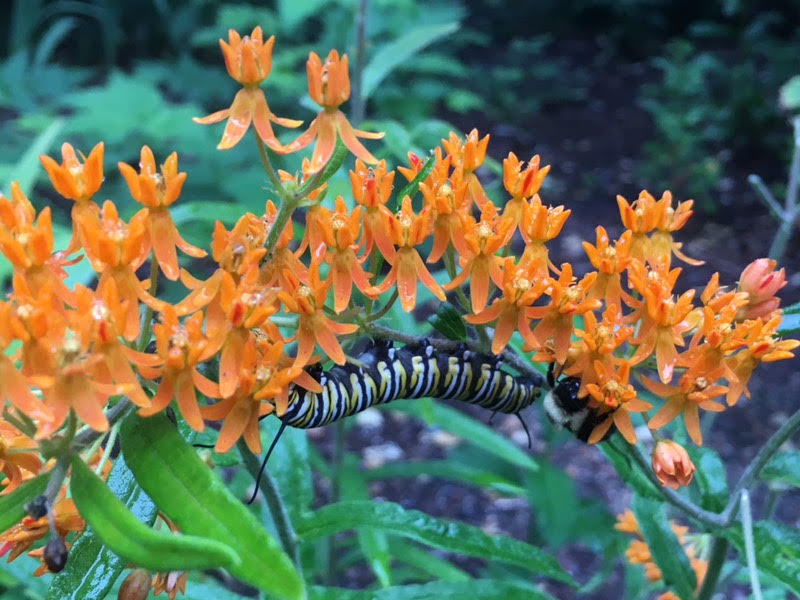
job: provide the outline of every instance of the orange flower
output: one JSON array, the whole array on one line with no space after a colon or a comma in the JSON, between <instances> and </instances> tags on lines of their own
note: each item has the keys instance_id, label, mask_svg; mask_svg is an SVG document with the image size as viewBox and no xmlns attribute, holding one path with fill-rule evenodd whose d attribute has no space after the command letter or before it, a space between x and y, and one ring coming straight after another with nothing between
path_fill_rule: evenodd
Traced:
<instances>
[{"instance_id":1,"label":"orange flower","mask_svg":"<svg viewBox=\"0 0 800 600\"><path fill-rule=\"evenodd\" d=\"M74 305L74 294L62 283L66 275L64 267L74 264L74 260L66 260L64 251L53 254L54 242L50 207L45 207L34 221L35 211L31 203L21 190L17 181L11 183L11 199L6 198L0 194L0 249L12 265L15 271L24 279L35 295L46 286L54 291L53 304L55 310L63 310L63 303Z\"/></svg>"},{"instance_id":2,"label":"orange flower","mask_svg":"<svg viewBox=\"0 0 800 600\"><path fill-rule=\"evenodd\" d=\"M62 146L62 161L60 165L51 158L45 155L40 155L40 160L52 183L57 192L64 197L75 201L71 213L73 228L73 236L64 254L69 255L79 247L85 247L86 240L82 238L78 226L79 221L90 222L99 212L98 206L90 199L100 188L103 181L103 166L104 142L99 142L92 150L87 158L81 163L78 159L72 146L66 142Z\"/></svg>"},{"instance_id":3,"label":"orange flower","mask_svg":"<svg viewBox=\"0 0 800 600\"><path fill-rule=\"evenodd\" d=\"M523 211L526 200L538 192L545 178L551 169L549 165L540 169L540 155L533 156L527 164L519 160L514 153L510 152L508 156L503 162L503 179L504 187L511 196L506 205L503 217L511 219L516 227L523 218Z\"/></svg>"},{"instance_id":4,"label":"orange flower","mask_svg":"<svg viewBox=\"0 0 800 600\"><path fill-rule=\"evenodd\" d=\"M139 414L145 417L151 416L165 409L170 402L175 398L182 415L191 428L200 432L205 427L197 401L195 388L208 398L220 398L219 385L201 374L197 368L198 364L208 359L213 354L208 352L209 340L203 329L203 314L198 312L187 318L182 326L173 307L165 305L161 322L154 325L153 331L156 342L157 356L151 357L150 364L138 366L140 373L147 379L161 379L157 392L151 399L151 407L140 409Z\"/></svg>"},{"instance_id":5,"label":"orange flower","mask_svg":"<svg viewBox=\"0 0 800 600\"><path fill-rule=\"evenodd\" d=\"M176 246L190 256L197 258L207 256L205 251L190 244L181 237L167 208L179 197L186 176L185 172L178 173L178 153L172 152L161 166L160 175L156 170L155 159L149 147L145 145L141 149L139 174L128 164L120 162L118 166L129 187L131 195L139 202L149 208L147 226L154 252L161 268L167 278L174 281L178 279L179 271Z\"/></svg>"},{"instance_id":6,"label":"orange flower","mask_svg":"<svg viewBox=\"0 0 800 600\"><path fill-rule=\"evenodd\" d=\"M358 330L358 325L338 323L326 317L323 311L329 285L319 279L318 265L312 265L309 271L309 284L302 284L293 272L287 272L286 276L291 289L279 291L279 298L285 304L285 310L299 315L296 337L298 344L298 353L293 366L302 367L309 363L312 354L317 343L331 360L340 365L345 363L345 355L335 336L353 333Z\"/></svg>"},{"instance_id":7,"label":"orange flower","mask_svg":"<svg viewBox=\"0 0 800 600\"><path fill-rule=\"evenodd\" d=\"M540 320L532 332L538 343L531 345L535 348L543 346L549 347L552 339L552 347L556 360L562 364L566 361L573 329L574 316L581 315L598 308L602 305L600 300L587 297L597 274L593 272L584 276L580 282L574 283L571 263L563 263L559 280L551 279L545 293L551 297L550 303L546 306L526 308L526 317ZM538 266L534 266L538 273Z\"/></svg>"},{"instance_id":8,"label":"orange flower","mask_svg":"<svg viewBox=\"0 0 800 600\"><path fill-rule=\"evenodd\" d=\"M213 405L200 408L205 420L224 420L215 447L215 452L224 453L231 449L238 439L243 437L249 448L256 454L261 454L261 444L258 425L260 418L273 412L276 404L279 415L285 412L288 402L288 386L301 372L300 367L279 368L285 357L282 343L271 344L264 338L249 337L244 346L239 364L238 384L233 395ZM273 399L274 404L261 401L266 398Z\"/></svg>"},{"instance_id":9,"label":"orange flower","mask_svg":"<svg viewBox=\"0 0 800 600\"><path fill-rule=\"evenodd\" d=\"M689 485L692 479L696 469L684 447L672 440L659 440L656 444L652 454L652 467L661 485L675 490Z\"/></svg>"},{"instance_id":10,"label":"orange flower","mask_svg":"<svg viewBox=\"0 0 800 600\"><path fill-rule=\"evenodd\" d=\"M643 304L638 313L641 317L641 326L636 338L630 342L639 346L632 360L637 363L645 359L655 351L659 375L663 383L667 383L671 380L678 357L676 346L684 346L683 334L695 326L700 314L693 311L694 289L685 292L675 301L671 291L682 269L677 268L670 271L667 263L662 259L655 262L652 269L647 269L643 263L637 260L632 262L629 269L629 281L633 288L643 296Z\"/></svg>"},{"instance_id":11,"label":"orange flower","mask_svg":"<svg viewBox=\"0 0 800 600\"><path fill-rule=\"evenodd\" d=\"M139 300L156 310L161 310L164 303L150 295L147 291L148 281L141 282L136 275L136 271L145 261L150 249L150 244L147 228L148 209L141 209L127 224L119 217L116 206L108 199L103 206L101 218L89 221L83 220L78 225L87 243L84 247L93 269L99 273L98 293L103 296L105 287L113 279L121 301L126 302L127 310L124 328L122 332L124 338L130 342L138 337L140 328L139 311Z\"/></svg>"},{"instance_id":12,"label":"orange flower","mask_svg":"<svg viewBox=\"0 0 800 600\"><path fill-rule=\"evenodd\" d=\"M12 426L4 421L0 421L0 471L5 475L5 479L0 483L3 487L0 496L11 493L18 488L23 479L22 469L33 476L38 475L42 466L41 461L35 452L37 447L35 442L22 434Z\"/></svg>"},{"instance_id":13,"label":"orange flower","mask_svg":"<svg viewBox=\"0 0 800 600\"><path fill-rule=\"evenodd\" d=\"M692 259L681 252L682 244L673 241L672 232L679 230L684 226L693 213L692 208L693 200L678 203L677 209L672 209L672 197L671 192L665 191L660 200L655 204L658 215L656 230L652 235L650 241L650 251L656 258L660 257L668 262L672 253L682 261L695 266L704 264L703 261Z\"/></svg>"},{"instance_id":14,"label":"orange flower","mask_svg":"<svg viewBox=\"0 0 800 600\"><path fill-rule=\"evenodd\" d=\"M127 395L133 403L141 407L150 406L150 400L144 392L130 363L135 362L147 361L150 356L143 355L124 345L120 340L120 330L125 322L127 311L126 304L120 301L114 281L110 280L103 290L101 295L79 284L76 287L76 310L69 313L70 325L85 347L91 347L92 355L102 357L94 364L93 379L107 385L116 384L127 388Z\"/></svg>"},{"instance_id":15,"label":"orange flower","mask_svg":"<svg viewBox=\"0 0 800 600\"><path fill-rule=\"evenodd\" d=\"M398 247L394 262L384 281L374 289L378 293L383 293L396 283L401 305L407 313L415 308L417 293L417 280L421 281L441 302L447 300L444 292L427 269L415 247L423 243L431 232L431 215L429 207L423 208L417 216L413 213L410 196L404 196L401 210L389 220L389 233L394 244Z\"/></svg>"},{"instance_id":16,"label":"orange flower","mask_svg":"<svg viewBox=\"0 0 800 600\"><path fill-rule=\"evenodd\" d=\"M425 164L422 159L413 152L408 151L407 155L409 162L409 167L399 166L396 168L410 183L422 170Z\"/></svg>"},{"instance_id":17,"label":"orange flower","mask_svg":"<svg viewBox=\"0 0 800 600\"><path fill-rule=\"evenodd\" d=\"M476 314L466 316L465 321L474 324L485 324L497 320L492 345L492 353L501 354L516 329L527 343L533 347L537 347L538 343L530 330L530 318L527 312L530 307L545 291L549 284L548 278L537 277L536 269L530 264L515 265L513 257L507 257L503 262L502 298L496 298L489 307Z\"/></svg>"},{"instance_id":18,"label":"orange flower","mask_svg":"<svg viewBox=\"0 0 800 600\"><path fill-rule=\"evenodd\" d=\"M316 53L310 52L307 66L309 96L323 109L302 135L286 146L285 152L295 152L308 146L312 141L317 140L311 160L311 170L317 172L328 162L335 148L337 137L341 139L345 146L358 158L368 163L378 163L377 159L359 142L357 138L380 139L385 133L373 133L355 129L338 107L350 98L350 83L348 71L348 59L346 54L340 58L336 50L331 50L324 64Z\"/></svg>"},{"instance_id":19,"label":"orange flower","mask_svg":"<svg viewBox=\"0 0 800 600\"><path fill-rule=\"evenodd\" d=\"M467 193L470 203L475 203L481 210L489 200L479 180L474 172L484 163L490 137L488 134L481 139L477 129L472 129L464 141L453 132L449 133L448 140L442 140L442 144L451 159L453 167L463 171L463 179L467 189Z\"/></svg>"},{"instance_id":20,"label":"orange flower","mask_svg":"<svg viewBox=\"0 0 800 600\"><path fill-rule=\"evenodd\" d=\"M365 247L365 255L370 255L374 243L383 257L390 263L394 262L395 250L389 231L389 224L392 218L392 212L385 206L391 194L395 172L386 170L386 160L381 160L375 168L368 167L360 160L355 161L355 170L349 172L353 196L357 203L365 207L363 215L363 237L362 242Z\"/></svg>"},{"instance_id":21,"label":"orange flower","mask_svg":"<svg viewBox=\"0 0 800 600\"><path fill-rule=\"evenodd\" d=\"M153 595L158 596L165 591L170 600L175 600L178 593L185 594L189 571L172 571L165 573L158 573L154 575L152 582Z\"/></svg>"},{"instance_id":22,"label":"orange flower","mask_svg":"<svg viewBox=\"0 0 800 600\"><path fill-rule=\"evenodd\" d=\"M631 365L630 361L622 360L618 370L607 369L601 361L595 361L594 369L597 375L597 383L588 384L586 388L590 396L594 401L602 414L607 414L606 419L594 428L588 440L590 444L596 443L602 440L613 423L629 444L636 444L636 437L630 417L630 412L642 412L653 408L651 404L639 399L633 386L629 384L630 369Z\"/></svg>"},{"instance_id":23,"label":"orange flower","mask_svg":"<svg viewBox=\"0 0 800 600\"><path fill-rule=\"evenodd\" d=\"M321 233L325 244L328 249L326 259L331 266L330 275L334 293L334 312L341 313L346 309L351 297L353 283L366 296L373 299L377 296L368 280L373 275L364 271L361 265L366 258L359 259L356 255L356 240L359 234L361 219L361 207L356 207L350 214L342 196L336 198L336 211L332 213L326 209L324 219L320 220Z\"/></svg>"},{"instance_id":24,"label":"orange flower","mask_svg":"<svg viewBox=\"0 0 800 600\"><path fill-rule=\"evenodd\" d=\"M642 190L637 200L630 204L620 195L616 196L621 220L626 229L632 232L630 252L631 257L643 261L647 260L651 255L651 244L648 234L656 228L661 217L661 212L658 207L655 199L647 190Z\"/></svg>"},{"instance_id":25,"label":"orange flower","mask_svg":"<svg viewBox=\"0 0 800 600\"><path fill-rule=\"evenodd\" d=\"M36 542L44 538L50 531L48 515L37 519L26 515L21 522L0 535L0 557L10 551L8 562L11 562L32 546ZM79 532L84 529L85 523L78 512L72 499L64 499L62 491L62 497L53 504L52 513L56 534L63 538L70 532Z\"/></svg>"},{"instance_id":26,"label":"orange flower","mask_svg":"<svg viewBox=\"0 0 800 600\"><path fill-rule=\"evenodd\" d=\"M202 118L193 118L195 122L202 124L213 124L228 119L222 138L217 148L221 150L230 149L240 141L252 122L260 138L274 151L282 153L286 151L275 136L270 122L289 128L300 127L302 121L277 117L270 110L264 93L259 86L269 76L272 65L272 50L274 43L274 35L264 42L261 27L255 27L250 35L243 38L233 29L229 29L229 41L219 40L229 75L244 87L237 93L230 108L218 111Z\"/></svg>"},{"instance_id":27,"label":"orange flower","mask_svg":"<svg viewBox=\"0 0 800 600\"><path fill-rule=\"evenodd\" d=\"M787 284L785 277L785 271L782 267L779 271L775 271L776 261L762 257L752 262L741 272L738 290L748 295L747 305L740 311L737 320L752 319L759 317L768 318L770 314L780 306L780 299L775 294Z\"/></svg>"},{"instance_id":28,"label":"orange flower","mask_svg":"<svg viewBox=\"0 0 800 600\"><path fill-rule=\"evenodd\" d=\"M666 425L682 413L686 430L695 444L702 445L702 435L699 422L699 408L710 411L719 412L724 411L724 406L712 400L724 394L729 390L725 386L714 384L717 378L714 373L699 375L689 371L682 376L677 387L645 378L640 379L642 383L651 393L666 399L665 403L647 424L650 429L658 429Z\"/></svg>"},{"instance_id":29,"label":"orange flower","mask_svg":"<svg viewBox=\"0 0 800 600\"><path fill-rule=\"evenodd\" d=\"M587 241L583 241L583 247L593 267L598 270L598 275L589 293L589 297L602 299L607 306L614 305L621 308L623 299L630 307L635 303L628 293L623 290L621 284L621 273L625 271L631 260L629 255L631 244L632 235L630 231L626 231L614 243L613 248L610 242L610 238L603 227L599 226L596 229L596 246Z\"/></svg>"},{"instance_id":30,"label":"orange flower","mask_svg":"<svg viewBox=\"0 0 800 600\"><path fill-rule=\"evenodd\" d=\"M439 260L452 241L453 245L460 254L468 252L465 242L459 215L468 213L471 208L471 202L467 195L467 185L463 178L463 173L462 169L456 169L450 176L449 171L449 158L442 161L437 161L430 175L424 182L420 183L419 188L423 195L425 206L429 206L434 216L434 223L433 227L434 237L432 249L426 263L433 263Z\"/></svg>"},{"instance_id":31,"label":"orange flower","mask_svg":"<svg viewBox=\"0 0 800 600\"><path fill-rule=\"evenodd\" d=\"M571 210L564 210L564 206L548 207L543 205L537 193L527 202L521 202L522 214L519 228L526 245L522 258L523 262L532 262L542 276L546 276L550 265L546 243L559 235L567 218L571 215ZM558 270L553 267L554 272Z\"/></svg>"},{"instance_id":32,"label":"orange flower","mask_svg":"<svg viewBox=\"0 0 800 600\"><path fill-rule=\"evenodd\" d=\"M504 246L508 231L513 224L509 221L500 219L493 203L487 203L482 210L479 224L470 214L461 214L460 218L467 252L460 255L461 273L443 288L449 291L465 283L468 277L470 282L471 310L476 314L484 310L489 297L490 281L494 282L500 288L503 284L503 273L501 266L503 259L495 255L498 250Z\"/></svg>"},{"instance_id":33,"label":"orange flower","mask_svg":"<svg viewBox=\"0 0 800 600\"><path fill-rule=\"evenodd\" d=\"M10 402L15 408L33 420L52 420L53 416L51 410L40 401L30 390L30 382L18 369L9 355L9 348L14 341L19 338L18 333L22 324L13 313L22 308L23 313L34 310L23 305L17 305L16 311L13 304L0 301L0 401L5 405L6 401ZM25 331L25 336L30 340L30 334Z\"/></svg>"}]
</instances>

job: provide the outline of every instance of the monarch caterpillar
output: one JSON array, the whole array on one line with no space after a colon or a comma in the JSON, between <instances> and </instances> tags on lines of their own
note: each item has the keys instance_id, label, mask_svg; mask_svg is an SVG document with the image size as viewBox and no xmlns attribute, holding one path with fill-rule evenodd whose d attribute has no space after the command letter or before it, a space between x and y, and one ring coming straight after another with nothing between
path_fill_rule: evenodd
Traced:
<instances>
[{"instance_id":1,"label":"monarch caterpillar","mask_svg":"<svg viewBox=\"0 0 800 600\"><path fill-rule=\"evenodd\" d=\"M336 365L326 372L318 368L309 373L321 383L322 392L313 392L292 384L289 390L289 401L287 411L280 416L281 426L267 452L256 480L256 488L248 503L255 499L262 472L276 444L286 426L304 429L320 427L363 411L370 407L395 400L427 397L465 401L496 412L517 415L530 439L527 426L519 413L540 398L544 381L540 375L532 375L516 377L501 369L502 361L498 356L475 353L463 347L452 353L438 352L428 340L395 349L391 341L372 345L354 360L343 365ZM573 377L554 378L552 364L547 378L550 388L544 400L544 407L549 419L556 425L568 429L585 443L593 429L604 418L588 407L585 400L577 397L581 381Z\"/></svg>"}]
</instances>

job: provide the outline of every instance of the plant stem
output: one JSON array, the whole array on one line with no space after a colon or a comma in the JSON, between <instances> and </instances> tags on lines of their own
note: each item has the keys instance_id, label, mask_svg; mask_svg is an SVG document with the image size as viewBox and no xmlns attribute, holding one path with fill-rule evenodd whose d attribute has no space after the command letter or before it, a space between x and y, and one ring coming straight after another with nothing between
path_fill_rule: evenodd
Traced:
<instances>
[{"instance_id":1,"label":"plant stem","mask_svg":"<svg viewBox=\"0 0 800 600\"><path fill-rule=\"evenodd\" d=\"M151 333L153 314L153 308L149 304L146 308L142 328L139 339L138 350L142 353L147 347ZM157 290L157 286L159 274L159 264L154 251L151 255L150 281L149 294L155 297Z\"/></svg>"},{"instance_id":2,"label":"plant stem","mask_svg":"<svg viewBox=\"0 0 800 600\"><path fill-rule=\"evenodd\" d=\"M363 120L365 112L365 101L363 95L363 75L365 63L366 49L366 27L368 0L359 0L358 8L355 16L356 30L356 46L354 70L351 80L351 122L356 126Z\"/></svg>"},{"instance_id":3,"label":"plant stem","mask_svg":"<svg viewBox=\"0 0 800 600\"><path fill-rule=\"evenodd\" d=\"M285 202L289 197L270 161L265 145L255 129L255 128L252 129L262 164L267 175L275 189L276 192L281 198Z\"/></svg>"},{"instance_id":4,"label":"plant stem","mask_svg":"<svg viewBox=\"0 0 800 600\"><path fill-rule=\"evenodd\" d=\"M278 536L285 551L290 557L299 571L301 567L297 537L287 511L274 480L268 472L264 471L261 475L260 482L256 482L265 498L277 530ZM258 477L260 466L258 457L250 451L242 438L237 443L237 447L241 455L246 468L254 478Z\"/></svg>"},{"instance_id":5,"label":"plant stem","mask_svg":"<svg viewBox=\"0 0 800 600\"><path fill-rule=\"evenodd\" d=\"M793 230L800 209L798 205L798 193L800 189L800 117L796 117L792 120L794 136L793 154L789 174L789 178L782 217L780 226L773 240L769 253L769 257L777 261L781 260L784 254Z\"/></svg>"},{"instance_id":6,"label":"plant stem","mask_svg":"<svg viewBox=\"0 0 800 600\"><path fill-rule=\"evenodd\" d=\"M372 322L377 320L384 316L392 307L399 296L397 288L396 287L391 296L385 305L377 312L373 314L366 319L366 322Z\"/></svg>"},{"instance_id":7,"label":"plant stem","mask_svg":"<svg viewBox=\"0 0 800 600\"><path fill-rule=\"evenodd\" d=\"M52 506L61 488L66 477L71 457L70 453L66 452L58 458L54 467L50 472L50 478L44 493L48 506Z\"/></svg>"},{"instance_id":8,"label":"plant stem","mask_svg":"<svg viewBox=\"0 0 800 600\"><path fill-rule=\"evenodd\" d=\"M729 547L729 541L721 536L714 538L712 543L708 561L708 568L700 590L697 595L696 600L711 600L713 594L717 584Z\"/></svg>"},{"instance_id":9,"label":"plant stem","mask_svg":"<svg viewBox=\"0 0 800 600\"><path fill-rule=\"evenodd\" d=\"M741 493L741 519L744 536L745 551L748 570L754 600L763 600L756 562L752 526L752 518L749 494L747 490L743 489Z\"/></svg>"}]
</instances>

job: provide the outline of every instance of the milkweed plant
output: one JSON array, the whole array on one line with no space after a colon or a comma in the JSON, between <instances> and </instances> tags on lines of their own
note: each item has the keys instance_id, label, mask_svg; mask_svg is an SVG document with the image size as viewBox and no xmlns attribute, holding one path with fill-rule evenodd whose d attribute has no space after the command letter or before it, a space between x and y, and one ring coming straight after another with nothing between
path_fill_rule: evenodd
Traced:
<instances>
[{"instance_id":1,"label":"milkweed plant","mask_svg":"<svg viewBox=\"0 0 800 600\"><path fill-rule=\"evenodd\" d=\"M112 199L103 199L104 143L84 154L64 142L60 157L39 157L56 193L71 202L71 238L64 248L55 248L51 208L37 211L16 182L0 200L0 249L14 268L10 291L0 303L0 385L3 407L0 423L0 552L10 563L27 553L33 577L53 572L49 598L103 597L113 589L125 600L165 594L172 598L264 593L269 598L572 598L584 584L545 547L429 515L363 495L315 503L311 467L318 456L301 428L290 427L263 472L258 469L265 443L296 402L319 397L330 422L354 400L352 390L324 390L321 375L355 362L363 344L427 345L434 354L473 353L543 387L541 404L558 401L568 409L562 423L609 460L630 489L631 509L618 516L617 529L631 538L624 557L644 570L649 598L708 598L733 576L760 598L762 584L800 593L800 534L775 521L754 519L749 498L767 466L798 475L797 454L778 451L800 427L797 399L785 398L789 414L730 490L719 455L703 446L703 415L731 410L746 396L752 373L762 364L791 358L800 341L784 338L779 293L787 278L772 259L753 257L736 281L722 281L716 272L699 290L684 285L682 274L703 262L685 255L678 237L692 214L693 200L675 201L669 191L607 201L609 222L596 225L595 237L582 243L592 270L584 273L550 253L549 244L567 226L572 210L539 197L550 169L537 155L525 161L511 151L502 161L503 193L490 198L482 181L491 136L454 133L423 157L409 152L407 164L392 166L374 156L383 133L357 129L341 109L351 96L349 56L308 54L308 93L320 110L309 124L272 113L268 100L273 44L257 26L248 36L232 31L220 44L228 74L241 86L229 107L194 121L225 124L218 150L253 143L253 169L263 169L269 185L262 211L242 214L231 230L218 221L205 249L188 243L170 215L186 179L176 152L160 158L144 145L138 165L116 165L141 209L125 221ZM335 572L323 575L318 567L320 547L334 553L338 533L353 530L374 579L368 591L345 590ZM233 473L261 486L260 498L248 507L228 483ZM69 268L84 260L96 274L92 283L66 285ZM442 556L472 556L496 567L462 570ZM536 458L507 441L524 467L536 482ZM177 303L159 297L165 281L186 291ZM350 189L334 194L330 178L346 170ZM436 371L436 377L477 378L456 360L459 374ZM413 578L390 572L397 563L416 566ZM276 155L296 161L288 172L273 167ZM231 469L226 459L236 452L245 469ZM472 430L502 436L475 420ZM396 327L398 310L408 314L401 331ZM376 385L390 385L399 366ZM458 403L448 413L465 420Z\"/></svg>"}]
</instances>

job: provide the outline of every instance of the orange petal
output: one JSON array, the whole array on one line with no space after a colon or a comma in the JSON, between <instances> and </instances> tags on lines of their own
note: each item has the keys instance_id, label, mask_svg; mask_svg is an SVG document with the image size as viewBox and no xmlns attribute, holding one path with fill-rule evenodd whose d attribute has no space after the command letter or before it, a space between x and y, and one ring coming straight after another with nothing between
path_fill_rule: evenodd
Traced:
<instances>
[{"instance_id":1,"label":"orange petal","mask_svg":"<svg viewBox=\"0 0 800 600\"><path fill-rule=\"evenodd\" d=\"M228 118L231 111L230 108L217 111L205 117L200 118L195 116L192 120L196 123L203 124L214 124L222 121Z\"/></svg>"},{"instance_id":2,"label":"orange petal","mask_svg":"<svg viewBox=\"0 0 800 600\"><path fill-rule=\"evenodd\" d=\"M221 140L217 147L219 150L229 149L236 145L242 138L251 124L255 107L255 98L251 90L244 88L237 93L230 108L230 114Z\"/></svg>"}]
</instances>

